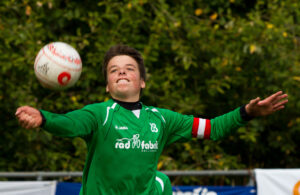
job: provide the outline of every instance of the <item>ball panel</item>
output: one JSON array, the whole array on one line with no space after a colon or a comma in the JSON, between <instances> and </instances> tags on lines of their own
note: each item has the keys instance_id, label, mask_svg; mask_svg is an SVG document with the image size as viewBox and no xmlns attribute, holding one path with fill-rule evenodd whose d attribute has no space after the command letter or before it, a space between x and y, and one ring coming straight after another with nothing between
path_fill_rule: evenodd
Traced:
<instances>
[{"instance_id":1,"label":"ball panel","mask_svg":"<svg viewBox=\"0 0 300 195\"><path fill-rule=\"evenodd\" d=\"M81 67L82 63L79 55L77 51L71 46L65 43L61 42L56 42L48 44L46 48L52 53L52 55L57 57L66 62L68 62L75 66L76 67Z\"/></svg>"},{"instance_id":2,"label":"ball panel","mask_svg":"<svg viewBox=\"0 0 300 195\"><path fill-rule=\"evenodd\" d=\"M35 59L34 66L35 75L43 87L54 89L64 89L72 86L76 83L79 78L81 74L82 68L82 63L79 55L77 51L71 46L65 43L61 42L54 42L44 46L39 52Z\"/></svg>"},{"instance_id":3,"label":"ball panel","mask_svg":"<svg viewBox=\"0 0 300 195\"><path fill-rule=\"evenodd\" d=\"M82 66L80 65L81 66L76 65L76 66L72 63L59 57L56 57L58 56L52 54L47 48L44 48L42 49L44 54L48 59L49 60L55 63L56 64L58 65L56 66L61 66L61 67L70 71L79 72L82 70Z\"/></svg>"},{"instance_id":4,"label":"ball panel","mask_svg":"<svg viewBox=\"0 0 300 195\"><path fill-rule=\"evenodd\" d=\"M38 78L38 79L40 83L44 88L53 89L58 89L57 86L57 84L55 83L51 83L51 81L46 80L48 79L43 80L40 78Z\"/></svg>"}]
</instances>

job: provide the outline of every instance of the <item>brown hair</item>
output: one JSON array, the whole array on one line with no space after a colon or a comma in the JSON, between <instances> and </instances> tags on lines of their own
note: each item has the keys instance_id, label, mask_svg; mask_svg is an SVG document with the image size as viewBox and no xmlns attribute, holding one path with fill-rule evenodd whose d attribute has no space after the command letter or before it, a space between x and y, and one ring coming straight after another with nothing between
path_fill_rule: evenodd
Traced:
<instances>
[{"instance_id":1,"label":"brown hair","mask_svg":"<svg viewBox=\"0 0 300 195\"><path fill-rule=\"evenodd\" d=\"M107 82L107 67L109 62L113 57L121 55L126 55L132 57L137 62L140 74L140 76L145 82L146 80L146 72L144 64L144 61L141 55L137 50L126 45L117 44L119 45L112 46L106 53L104 57L103 65L102 68L102 72L105 79Z\"/></svg>"}]
</instances>

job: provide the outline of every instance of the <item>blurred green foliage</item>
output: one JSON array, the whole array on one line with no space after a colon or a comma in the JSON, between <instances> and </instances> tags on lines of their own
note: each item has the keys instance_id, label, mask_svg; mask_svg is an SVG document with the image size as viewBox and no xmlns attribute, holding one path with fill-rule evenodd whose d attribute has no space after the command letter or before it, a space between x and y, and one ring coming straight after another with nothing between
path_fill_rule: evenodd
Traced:
<instances>
[{"instance_id":1,"label":"blurred green foliage","mask_svg":"<svg viewBox=\"0 0 300 195\"><path fill-rule=\"evenodd\" d=\"M0 171L79 171L83 169L86 152L86 145L80 138L71 139L55 137L42 130L24 130L18 124L14 116L15 110L22 105L28 105L58 113L63 113L80 108L87 104L106 100L110 97L105 91L105 82L101 73L101 65L104 54L110 46L121 43L137 48L143 55L147 69L148 81L142 99L145 104L166 108L185 114L193 114L199 117L212 118L247 103L251 99L259 96L263 98L279 90L289 94L289 102L285 110L268 117L254 120L224 140L215 142L208 140L194 140L188 143L179 143L167 148L161 157L157 169L164 170L248 169L257 168L299 168L300 118L300 61L299 57L300 37L300 4L295 0L257 0L253 1L233 0L191 0L187 1L169 0L98 1L88 0L77 1L65 0L1 0L0 5L0 82L0 134ZM34 75L33 62L39 50L46 44L55 41L63 41L75 47L80 54L83 62L83 71L80 79L75 86L64 91L52 91L42 88ZM201 184L196 178L178 178L174 182L178 184L192 183Z\"/></svg>"}]
</instances>

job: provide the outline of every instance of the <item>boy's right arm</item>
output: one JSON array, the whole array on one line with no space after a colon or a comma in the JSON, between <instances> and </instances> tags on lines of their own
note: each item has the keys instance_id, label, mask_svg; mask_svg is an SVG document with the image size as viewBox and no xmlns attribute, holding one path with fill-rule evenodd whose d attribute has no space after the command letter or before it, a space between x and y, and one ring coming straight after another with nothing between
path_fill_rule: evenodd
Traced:
<instances>
[{"instance_id":1,"label":"boy's right arm","mask_svg":"<svg viewBox=\"0 0 300 195\"><path fill-rule=\"evenodd\" d=\"M97 129L97 123L96 118L90 110L85 108L67 113L68 114L57 114L49 112L42 110L38 110L34 108L28 106L24 106L17 109L16 115L19 121L21 126L27 129L37 128L42 126L42 128L53 134L58 136L67 137L86 136L92 133L92 131ZM43 123L43 118L47 120Z\"/></svg>"}]
</instances>

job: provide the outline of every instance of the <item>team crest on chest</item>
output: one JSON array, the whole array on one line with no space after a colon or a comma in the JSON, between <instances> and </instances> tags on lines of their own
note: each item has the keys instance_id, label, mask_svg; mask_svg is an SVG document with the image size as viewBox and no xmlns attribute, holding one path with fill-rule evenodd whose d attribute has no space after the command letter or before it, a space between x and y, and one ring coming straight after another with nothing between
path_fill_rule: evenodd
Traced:
<instances>
[{"instance_id":1,"label":"team crest on chest","mask_svg":"<svg viewBox=\"0 0 300 195\"><path fill-rule=\"evenodd\" d=\"M151 132L155 132L156 134L158 131L158 129L155 123L149 123L151 128Z\"/></svg>"}]
</instances>

